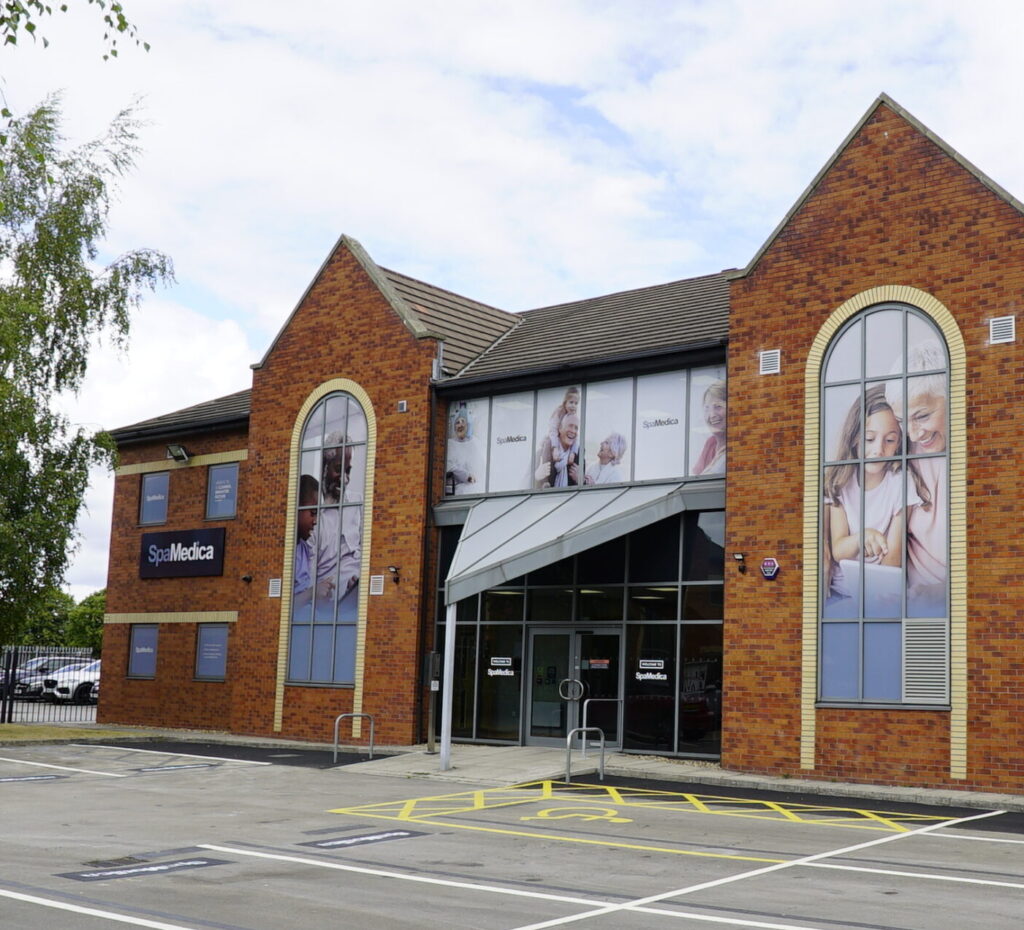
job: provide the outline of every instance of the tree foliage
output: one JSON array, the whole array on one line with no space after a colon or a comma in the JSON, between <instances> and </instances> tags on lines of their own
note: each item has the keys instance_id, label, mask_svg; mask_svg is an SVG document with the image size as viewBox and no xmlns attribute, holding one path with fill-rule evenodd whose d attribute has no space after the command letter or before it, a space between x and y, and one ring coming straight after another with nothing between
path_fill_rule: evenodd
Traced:
<instances>
[{"instance_id":1,"label":"tree foliage","mask_svg":"<svg viewBox=\"0 0 1024 930\"><path fill-rule=\"evenodd\" d=\"M102 589L87 596L70 610L66 628L64 645L74 647L89 647L94 655L99 655L102 644L103 625L106 603L106 590Z\"/></svg>"},{"instance_id":2,"label":"tree foliage","mask_svg":"<svg viewBox=\"0 0 1024 930\"><path fill-rule=\"evenodd\" d=\"M61 134L58 100L52 98L25 117L12 121L5 162L0 167L0 641L13 641L49 589L60 585L69 560L91 465L112 463L113 447L108 435L90 435L55 411L57 394L78 391L86 372L90 348L101 334L121 346L128 335L130 313L146 290L174 278L170 259L149 248L128 252L103 265L98 252L107 230L110 201L116 179L135 164L138 124L130 109L118 115L102 138L66 151Z\"/></svg>"},{"instance_id":3,"label":"tree foliage","mask_svg":"<svg viewBox=\"0 0 1024 930\"><path fill-rule=\"evenodd\" d=\"M39 32L40 19L53 15L54 6L42 0L0 0L0 36L3 44L16 44L20 34L26 33L36 40L41 40L44 47L49 45L48 39ZM104 60L118 56L117 42L119 37L125 36L149 51L149 44L138 39L136 29L126 17L122 4L116 0L84 0L101 11L105 30L103 38L106 49L103 55ZM59 12L67 12L68 3L60 3L55 6Z\"/></svg>"}]
</instances>

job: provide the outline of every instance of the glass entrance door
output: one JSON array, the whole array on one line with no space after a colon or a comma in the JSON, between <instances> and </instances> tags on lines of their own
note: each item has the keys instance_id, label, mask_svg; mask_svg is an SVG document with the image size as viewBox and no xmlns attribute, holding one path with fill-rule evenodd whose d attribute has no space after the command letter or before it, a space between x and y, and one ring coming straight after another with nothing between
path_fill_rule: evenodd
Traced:
<instances>
[{"instance_id":1,"label":"glass entrance door","mask_svg":"<svg viewBox=\"0 0 1024 930\"><path fill-rule=\"evenodd\" d=\"M530 669L527 710L526 744L531 745L565 745L566 736L571 730L584 725L584 713L587 726L598 726L604 731L606 746L618 746L621 703L620 656L620 630L577 631L563 628L535 628L530 631Z\"/></svg>"}]
</instances>

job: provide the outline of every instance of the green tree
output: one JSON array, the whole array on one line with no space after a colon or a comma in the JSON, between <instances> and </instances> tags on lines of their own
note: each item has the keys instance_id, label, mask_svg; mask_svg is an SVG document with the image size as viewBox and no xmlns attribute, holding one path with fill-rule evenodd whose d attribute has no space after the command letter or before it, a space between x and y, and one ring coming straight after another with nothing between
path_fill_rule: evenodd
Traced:
<instances>
[{"instance_id":1,"label":"green tree","mask_svg":"<svg viewBox=\"0 0 1024 930\"><path fill-rule=\"evenodd\" d=\"M70 645L67 641L67 629L71 612L76 606L73 598L61 589L53 587L43 592L36 605L28 617L20 636L20 642L24 645L55 647Z\"/></svg>"},{"instance_id":2,"label":"green tree","mask_svg":"<svg viewBox=\"0 0 1024 930\"><path fill-rule=\"evenodd\" d=\"M53 403L61 392L77 392L86 372L90 349L101 334L120 347L126 343L130 314L145 291L174 278L170 259L149 249L131 251L103 264L98 250L108 228L108 213L115 180L135 164L138 124L130 109L118 115L102 138L67 151L60 133L60 114L56 99L50 99L25 117L12 121L5 162L0 167L0 641L14 641L49 589L60 586L75 542L75 528L92 465L113 463L113 446L107 434L90 435L57 412Z\"/></svg>"},{"instance_id":3,"label":"green tree","mask_svg":"<svg viewBox=\"0 0 1024 930\"><path fill-rule=\"evenodd\" d=\"M0 0L0 35L4 44L16 44L20 34L25 33L42 42L44 47L49 45L48 39L39 33L39 21L45 16L52 16L54 6L42 0ZM122 4L116 0L85 0L89 4L101 9L105 32L103 38L106 48L103 58L118 57L117 42L120 36L125 36L149 51L149 45L138 40L136 29L126 17ZM61 12L67 12L68 3L59 3L56 8Z\"/></svg>"},{"instance_id":4,"label":"green tree","mask_svg":"<svg viewBox=\"0 0 1024 930\"><path fill-rule=\"evenodd\" d=\"M76 647L89 647L94 655L99 655L102 642L106 590L102 589L87 596L70 610L67 621L64 645Z\"/></svg>"}]
</instances>

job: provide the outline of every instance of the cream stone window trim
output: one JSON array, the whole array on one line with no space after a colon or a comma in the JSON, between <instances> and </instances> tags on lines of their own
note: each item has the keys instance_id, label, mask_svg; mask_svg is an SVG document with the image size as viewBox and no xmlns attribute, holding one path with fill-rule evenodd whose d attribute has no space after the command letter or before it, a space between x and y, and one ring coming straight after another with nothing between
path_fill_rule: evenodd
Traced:
<instances>
[{"instance_id":1,"label":"cream stone window trim","mask_svg":"<svg viewBox=\"0 0 1024 930\"><path fill-rule=\"evenodd\" d=\"M104 624L171 623L232 623L238 621L238 611L193 611L189 612L147 612L125 613L104 613Z\"/></svg>"},{"instance_id":2,"label":"cream stone window trim","mask_svg":"<svg viewBox=\"0 0 1024 930\"><path fill-rule=\"evenodd\" d=\"M820 395L822 366L828 345L844 323L859 312L880 303L902 303L921 311L937 325L945 340L949 355L948 444L949 478L949 547L951 564L963 565L966 548L966 350L960 330L949 310L931 294L909 285L883 285L863 291L841 304L827 319L812 342L805 369L803 576L800 767L812 771L815 767L819 629L820 525L818 517L821 497L820 476ZM967 777L967 654L966 573L962 570L950 572L950 645L949 776L955 780Z\"/></svg>"},{"instance_id":3,"label":"cream stone window trim","mask_svg":"<svg viewBox=\"0 0 1024 930\"><path fill-rule=\"evenodd\" d=\"M230 451L197 455L191 457L188 463L179 463L167 458L159 460L120 466L114 470L117 477L165 471L173 471L197 467L246 461L248 457L248 449Z\"/></svg>"},{"instance_id":4,"label":"cream stone window trim","mask_svg":"<svg viewBox=\"0 0 1024 930\"><path fill-rule=\"evenodd\" d=\"M282 587L279 620L279 641L275 690L273 728L276 733L283 729L284 697L287 668L292 599L296 520L299 477L299 451L302 432L310 412L328 394L342 392L350 394L362 407L367 426L366 461L361 542L360 578L368 579L372 538L373 494L377 429L375 413L368 393L357 383L345 378L336 378L323 383L311 392L296 414L289 449L289 475L285 519L284 557L281 578ZM354 688L352 713L362 713L368 585L360 584L356 631L356 646L354 670L354 685L341 684L330 686L342 689ZM352 723L352 738L361 736L361 718L355 717Z\"/></svg>"}]
</instances>

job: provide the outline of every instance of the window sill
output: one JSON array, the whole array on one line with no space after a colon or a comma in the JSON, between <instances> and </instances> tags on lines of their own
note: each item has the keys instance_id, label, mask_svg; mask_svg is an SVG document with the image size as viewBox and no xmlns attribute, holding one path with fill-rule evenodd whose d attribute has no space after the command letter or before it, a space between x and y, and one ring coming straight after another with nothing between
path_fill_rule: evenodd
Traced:
<instances>
[{"instance_id":1,"label":"window sill","mask_svg":"<svg viewBox=\"0 0 1024 930\"><path fill-rule=\"evenodd\" d=\"M930 711L951 712L951 704L905 704L897 702L860 702L818 701L815 705L815 709L846 709L871 710Z\"/></svg>"}]
</instances>

